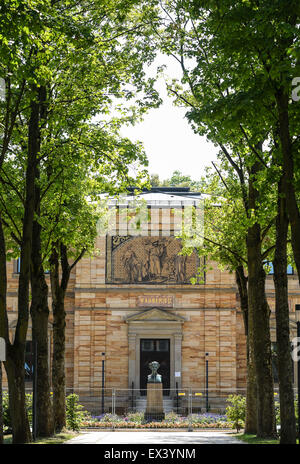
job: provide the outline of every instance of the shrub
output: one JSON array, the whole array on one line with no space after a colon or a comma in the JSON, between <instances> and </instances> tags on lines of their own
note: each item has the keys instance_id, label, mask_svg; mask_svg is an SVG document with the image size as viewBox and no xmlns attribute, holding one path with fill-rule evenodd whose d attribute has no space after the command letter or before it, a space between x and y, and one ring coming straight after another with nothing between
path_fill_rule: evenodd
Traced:
<instances>
[{"instance_id":1,"label":"shrub","mask_svg":"<svg viewBox=\"0 0 300 464\"><path fill-rule=\"evenodd\" d=\"M29 424L32 425L32 408L33 394L31 393L26 393L25 396L26 407Z\"/></svg>"},{"instance_id":2,"label":"shrub","mask_svg":"<svg viewBox=\"0 0 300 464\"><path fill-rule=\"evenodd\" d=\"M244 427L245 422L246 408L246 398L240 395L229 395L227 402L232 405L226 408L226 416L229 421L232 422L232 428L235 428L238 433L240 429Z\"/></svg>"},{"instance_id":3,"label":"shrub","mask_svg":"<svg viewBox=\"0 0 300 464\"><path fill-rule=\"evenodd\" d=\"M279 425L280 425L281 422L280 417L280 402L278 398L278 394L274 392L275 415L276 417L276 424ZM294 402L295 411L296 427L298 429L298 396L296 396ZM298 430L297 431L298 434Z\"/></svg>"},{"instance_id":4,"label":"shrub","mask_svg":"<svg viewBox=\"0 0 300 464\"><path fill-rule=\"evenodd\" d=\"M180 421L181 419L180 415L179 417L175 412L170 412L165 415L165 422L173 424Z\"/></svg>"},{"instance_id":5,"label":"shrub","mask_svg":"<svg viewBox=\"0 0 300 464\"><path fill-rule=\"evenodd\" d=\"M166 413L164 420L160 422L146 421L144 419L144 413L140 411L138 412L129 412L124 416L119 416L108 413L93 417L89 420L82 422L82 427L87 427L91 426L95 427L108 428L115 426L119 428L136 428L140 429L149 428L187 428L191 427L198 428L227 428L231 427L231 423L227 421L227 417L224 415L214 413L196 414L192 414L187 417L183 417L173 412Z\"/></svg>"},{"instance_id":6,"label":"shrub","mask_svg":"<svg viewBox=\"0 0 300 464\"><path fill-rule=\"evenodd\" d=\"M116 423L121 421L122 419L116 415L115 415L111 413L107 413L105 414L104 414L101 420L101 422L110 423Z\"/></svg>"},{"instance_id":7,"label":"shrub","mask_svg":"<svg viewBox=\"0 0 300 464\"><path fill-rule=\"evenodd\" d=\"M128 412L128 413L124 419L127 422L133 422L137 424L139 424L143 423L144 419L144 412L136 411L138 412Z\"/></svg>"},{"instance_id":8,"label":"shrub","mask_svg":"<svg viewBox=\"0 0 300 464\"><path fill-rule=\"evenodd\" d=\"M193 414L189 415L188 420L193 424L218 424L226 422L227 420L226 416L214 413L205 413L201 414Z\"/></svg>"},{"instance_id":9,"label":"shrub","mask_svg":"<svg viewBox=\"0 0 300 464\"><path fill-rule=\"evenodd\" d=\"M9 404L9 397L8 392L3 392L2 401L3 421L3 422L4 433L10 433L12 429L11 419L10 415Z\"/></svg>"},{"instance_id":10,"label":"shrub","mask_svg":"<svg viewBox=\"0 0 300 464\"><path fill-rule=\"evenodd\" d=\"M277 397L276 399L277 393L274 393L274 400L275 414L276 424L279 425L280 425L280 403L278 399Z\"/></svg>"},{"instance_id":11,"label":"shrub","mask_svg":"<svg viewBox=\"0 0 300 464\"><path fill-rule=\"evenodd\" d=\"M75 431L79 431L80 429L81 422L82 422L86 414L82 411L83 407L83 406L78 403L79 397L75 394L71 394L66 397L66 423L68 428Z\"/></svg>"}]
</instances>

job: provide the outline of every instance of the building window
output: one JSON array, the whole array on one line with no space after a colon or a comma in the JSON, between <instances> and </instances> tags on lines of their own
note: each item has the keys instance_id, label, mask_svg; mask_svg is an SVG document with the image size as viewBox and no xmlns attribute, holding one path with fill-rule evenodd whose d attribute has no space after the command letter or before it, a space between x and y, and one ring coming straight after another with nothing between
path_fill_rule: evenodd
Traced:
<instances>
[{"instance_id":1,"label":"building window","mask_svg":"<svg viewBox=\"0 0 300 464\"><path fill-rule=\"evenodd\" d=\"M149 340L145 339L141 341L141 347L142 351L154 351L154 342L153 340Z\"/></svg>"},{"instance_id":2,"label":"building window","mask_svg":"<svg viewBox=\"0 0 300 464\"><path fill-rule=\"evenodd\" d=\"M274 383L278 383L278 363L277 348L277 344L276 342L272 342L271 345L272 363L272 367L273 377Z\"/></svg>"},{"instance_id":3,"label":"building window","mask_svg":"<svg viewBox=\"0 0 300 464\"><path fill-rule=\"evenodd\" d=\"M156 340L156 351L167 352L169 351L169 340L160 339L162 340Z\"/></svg>"},{"instance_id":4,"label":"building window","mask_svg":"<svg viewBox=\"0 0 300 464\"><path fill-rule=\"evenodd\" d=\"M26 341L25 352L25 366L24 364L25 370L25 381L32 381L33 379L33 342L31 341Z\"/></svg>"},{"instance_id":5,"label":"building window","mask_svg":"<svg viewBox=\"0 0 300 464\"><path fill-rule=\"evenodd\" d=\"M21 259L19 256L16 261L15 272L19 274L20 272L21 263ZM45 269L44 274L48 274L46 275L50 274L50 270L46 270Z\"/></svg>"},{"instance_id":6,"label":"building window","mask_svg":"<svg viewBox=\"0 0 300 464\"><path fill-rule=\"evenodd\" d=\"M142 352L154 352L152 351L161 352L168 352L169 350L169 339L142 339L141 342L141 348Z\"/></svg>"},{"instance_id":7,"label":"building window","mask_svg":"<svg viewBox=\"0 0 300 464\"><path fill-rule=\"evenodd\" d=\"M265 261L264 264L266 266L268 266L268 272L266 269L267 274L270 275L274 275L274 268L273 263L269 261ZM290 265L288 265L287 268L287 275L294 275L294 270L292 266Z\"/></svg>"},{"instance_id":8,"label":"building window","mask_svg":"<svg viewBox=\"0 0 300 464\"><path fill-rule=\"evenodd\" d=\"M272 262L268 262L266 263L269 268L269 272L268 273L269 275L273 275L274 273L274 267Z\"/></svg>"},{"instance_id":9,"label":"building window","mask_svg":"<svg viewBox=\"0 0 300 464\"><path fill-rule=\"evenodd\" d=\"M288 265L287 270L287 274L289 275L293 275L294 274L294 270L292 266L290 265Z\"/></svg>"}]
</instances>

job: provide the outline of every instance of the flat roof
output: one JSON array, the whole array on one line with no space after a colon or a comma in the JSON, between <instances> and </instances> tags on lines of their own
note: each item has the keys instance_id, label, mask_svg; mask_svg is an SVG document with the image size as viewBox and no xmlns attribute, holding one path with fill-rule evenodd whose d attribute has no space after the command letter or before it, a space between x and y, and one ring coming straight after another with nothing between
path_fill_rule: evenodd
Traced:
<instances>
[{"instance_id":1,"label":"flat roof","mask_svg":"<svg viewBox=\"0 0 300 464\"><path fill-rule=\"evenodd\" d=\"M203 198L204 194L200 192L198 192L190 191L190 187L153 187L150 189L145 188L141 189L139 189L136 187L129 187L128 189L127 187L128 194L129 196L135 192L136 191L140 192L140 195L147 194L162 194L161 198L163 198L163 195L167 195L171 196L172 194L176 196L183 196L189 198L193 197L197 197L198 199Z\"/></svg>"},{"instance_id":2,"label":"flat roof","mask_svg":"<svg viewBox=\"0 0 300 464\"><path fill-rule=\"evenodd\" d=\"M166 193L173 192L177 192L175 193L184 192L190 192L190 187L152 187L149 189L146 188L140 189L144 192L168 192ZM129 192L133 192L136 190L140 190L139 188L137 187L128 187L127 190Z\"/></svg>"}]
</instances>

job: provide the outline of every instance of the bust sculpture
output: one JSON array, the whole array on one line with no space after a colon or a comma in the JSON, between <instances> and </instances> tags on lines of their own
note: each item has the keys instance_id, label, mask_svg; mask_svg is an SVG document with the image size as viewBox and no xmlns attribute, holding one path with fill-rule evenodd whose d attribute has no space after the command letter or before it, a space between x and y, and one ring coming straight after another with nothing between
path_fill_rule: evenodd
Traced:
<instances>
[{"instance_id":1,"label":"bust sculpture","mask_svg":"<svg viewBox=\"0 0 300 464\"><path fill-rule=\"evenodd\" d=\"M156 361L154 361L148 364L149 367L152 372L148 377L148 383L160 383L162 382L162 378L160 374L157 373L158 369L160 366L160 364Z\"/></svg>"}]
</instances>

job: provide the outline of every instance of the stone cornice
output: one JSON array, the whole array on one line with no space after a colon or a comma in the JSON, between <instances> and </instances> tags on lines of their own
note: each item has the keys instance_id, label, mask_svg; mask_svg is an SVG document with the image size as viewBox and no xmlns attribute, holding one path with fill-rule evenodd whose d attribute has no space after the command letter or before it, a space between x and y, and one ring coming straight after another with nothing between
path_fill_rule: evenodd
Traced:
<instances>
[{"instance_id":1,"label":"stone cornice","mask_svg":"<svg viewBox=\"0 0 300 464\"><path fill-rule=\"evenodd\" d=\"M175 314L171 311L164 310L159 308L153 308L151 309L147 309L139 312L139 313L126 317L125 320L128 323L145 321L150 322L150 321L168 322L172 321L173 322L178 322L183 323L185 319L182 317Z\"/></svg>"},{"instance_id":2,"label":"stone cornice","mask_svg":"<svg viewBox=\"0 0 300 464\"><path fill-rule=\"evenodd\" d=\"M85 307L75 306L74 309L76 311L118 311L135 312L140 311L141 308L135 307L98 307L100 306L94 307ZM176 307L172 307L171 311L176 312L181 311L179 312L186 311L234 311L240 312L242 311L238 308L215 308L217 307L211 308L198 308L180 307L182 308ZM165 309L165 311L170 311L170 310Z\"/></svg>"},{"instance_id":3,"label":"stone cornice","mask_svg":"<svg viewBox=\"0 0 300 464\"><path fill-rule=\"evenodd\" d=\"M74 289L75 293L101 293L114 292L118 293L122 292L143 293L148 293L150 294L154 292L158 293L158 292L171 294L178 293L195 293L217 291L217 292L236 293L238 288L234 287L225 287L217 286L219 287L198 286L186 288L180 287L162 287L154 286L151 288L143 286L138 288L136 287L105 286L101 287L75 287Z\"/></svg>"}]
</instances>

